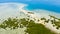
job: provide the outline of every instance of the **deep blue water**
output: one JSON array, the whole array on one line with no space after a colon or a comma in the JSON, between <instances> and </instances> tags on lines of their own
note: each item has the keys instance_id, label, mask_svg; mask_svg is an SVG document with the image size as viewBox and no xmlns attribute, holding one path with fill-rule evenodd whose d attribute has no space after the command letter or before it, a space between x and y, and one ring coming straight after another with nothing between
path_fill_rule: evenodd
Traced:
<instances>
[{"instance_id":1,"label":"deep blue water","mask_svg":"<svg viewBox=\"0 0 60 34\"><path fill-rule=\"evenodd\" d=\"M30 1L26 0L1 0L0 3L3 3L8 2L6 3L11 2L20 3L24 3L30 5L26 7L26 9L31 10L38 9L42 9L50 11L54 11L55 12L60 13L60 7L60 2L59 4L58 3L59 2L56 3L56 1L59 1L59 0L53 1L53 0L45 2L44 0L39 0L41 1L35 0ZM56 4L54 6L52 3ZM58 5L59 5L58 7L57 5L56 7L57 3Z\"/></svg>"},{"instance_id":2,"label":"deep blue water","mask_svg":"<svg viewBox=\"0 0 60 34\"><path fill-rule=\"evenodd\" d=\"M55 12L60 13L60 7L58 7L53 5L43 4L29 4L26 8L26 9L31 10L38 9L42 9Z\"/></svg>"}]
</instances>

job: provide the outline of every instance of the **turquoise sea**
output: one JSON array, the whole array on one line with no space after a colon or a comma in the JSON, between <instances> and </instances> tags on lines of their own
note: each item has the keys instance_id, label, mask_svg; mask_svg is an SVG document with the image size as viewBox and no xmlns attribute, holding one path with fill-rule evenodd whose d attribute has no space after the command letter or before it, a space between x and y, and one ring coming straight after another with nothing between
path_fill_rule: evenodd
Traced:
<instances>
[{"instance_id":1,"label":"turquoise sea","mask_svg":"<svg viewBox=\"0 0 60 34\"><path fill-rule=\"evenodd\" d=\"M13 4L14 3L20 4L21 2L22 4L27 4L28 6L24 7L25 10L33 11L34 12L40 13L40 11L33 11L33 10L41 10L42 9L43 11L41 11L41 12L43 12L45 16L45 13L49 12L48 14L51 12L52 15L54 11L54 13L58 13L56 15L60 16L60 1L59 0L55 0L55 1L54 0L49 0L47 1L47 0L0 0L0 8L2 8L0 9L0 15L2 16L2 15L5 15L6 14L7 15L8 12L8 15L11 15L17 13L18 14L17 12L18 12L19 7L18 7L19 5ZM3 6L1 6L1 3L11 3L11 4L3 5ZM44 12L44 10L47 10L47 12ZM9 5L11 5L9 6ZM1 9L3 9L1 10ZM12 12L10 13L10 12ZM11 13L13 13L11 14ZM58 1L59 1L59 2ZM2 13L1 12L2 12ZM55 14L54 15L55 15Z\"/></svg>"},{"instance_id":2,"label":"turquoise sea","mask_svg":"<svg viewBox=\"0 0 60 34\"><path fill-rule=\"evenodd\" d=\"M14 20L12 20L13 23L15 19L14 18L18 18L19 20L16 23L19 23L19 24L17 24L19 28L20 25L19 25L21 22L24 22L24 24L27 23L28 21L25 20L25 19L23 19L23 21L20 22L20 18L25 18L25 17L29 16L29 17L33 18L35 21L40 23L40 19L41 17L44 17L41 19L41 22L42 24L45 23L45 21L49 21L46 23L46 26L53 31L55 31L60 33L60 29L59 30L56 30L56 28L52 27L53 25L55 25L55 24L50 24L53 23L56 20L53 18L53 19L50 19L50 16L49 15L51 15L57 17L57 18L60 18L60 0L0 0L0 21L2 23L2 22L5 23L5 22L3 22L5 20L7 21L7 24L8 22L11 23L11 22L8 21L11 21L11 19L9 19L7 20L7 18L9 18L9 17L11 18L14 19ZM12 34L24 34L26 30L25 30L25 28L22 29L22 28L21 29L18 28L17 30L12 30L10 31L10 30L6 30L6 31L5 30L0 30L0 32L1 34L11 34L12 33ZM58 21L58 23L56 22L57 25L56 26L58 26L59 28L60 24L59 24L59 21L58 21L59 19L57 20ZM11 25L12 27L11 28L15 29L15 26L13 26ZM28 11L31 11L34 12L31 14L31 12ZM30 22L27 24L27 26L31 24L29 24ZM34 23L32 23L35 28L35 26ZM8 27L11 27L9 26L7 27L7 29L10 29ZM29 21L34 22L28 19ZM39 28L38 29L36 29L38 31ZM25 5L27 5L26 7ZM22 23L21 25L23 25ZM3 28L5 28L5 26ZM33 33L33 32L30 32ZM47 18L45 19L45 18ZM47 19L49 19L47 20ZM52 21L53 20L53 22ZM41 25L39 24L39 25ZM45 26L45 24L44 25ZM27 30L29 30L27 29ZM25 21L24 20L25 20ZM3 25L3 24L2 24ZM9 24L8 25L9 25ZM21 26L22 27L22 26ZM33 29L33 28L32 28ZM43 29L44 30L44 29ZM49 30L50 31L50 30ZM35 31L36 32L36 31ZM43 32L42 32L43 33ZM28 34L28 33L27 33ZM38 34L38 33L37 34Z\"/></svg>"},{"instance_id":3,"label":"turquoise sea","mask_svg":"<svg viewBox=\"0 0 60 34\"><path fill-rule=\"evenodd\" d=\"M30 4L25 8L29 10L41 9L51 11L58 13L60 13L60 7L55 6L53 5L41 4Z\"/></svg>"},{"instance_id":4,"label":"turquoise sea","mask_svg":"<svg viewBox=\"0 0 60 34\"><path fill-rule=\"evenodd\" d=\"M28 4L28 7L27 5L26 9L31 10L38 9L42 9L55 12L60 13L60 0L0 0L0 3L7 3L11 2L16 3L21 3Z\"/></svg>"}]
</instances>

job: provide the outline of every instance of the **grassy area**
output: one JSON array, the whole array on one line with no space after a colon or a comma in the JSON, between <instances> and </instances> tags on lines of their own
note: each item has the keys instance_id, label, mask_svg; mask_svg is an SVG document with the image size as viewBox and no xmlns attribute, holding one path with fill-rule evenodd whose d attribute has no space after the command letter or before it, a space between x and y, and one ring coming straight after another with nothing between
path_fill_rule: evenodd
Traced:
<instances>
[{"instance_id":1,"label":"grassy area","mask_svg":"<svg viewBox=\"0 0 60 34\"><path fill-rule=\"evenodd\" d=\"M24 31L27 33L32 34L55 34L55 33L48 29L43 25L41 24L37 24L32 20L28 21L28 23L26 22L27 20L25 22L25 19L20 19L24 21L21 21L22 24L27 27L28 28ZM22 22L23 22L24 23L22 23ZM27 25L28 26L26 26L26 25Z\"/></svg>"},{"instance_id":2,"label":"grassy area","mask_svg":"<svg viewBox=\"0 0 60 34\"><path fill-rule=\"evenodd\" d=\"M0 26L0 28L6 29L7 27L10 28L12 29L10 30L14 29L26 27L27 29L25 31L26 33L25 34L27 33L32 34L55 34L55 33L44 26L45 25L35 23L34 21L29 19L30 18L24 18L20 19L14 18L9 18L3 22Z\"/></svg>"}]
</instances>

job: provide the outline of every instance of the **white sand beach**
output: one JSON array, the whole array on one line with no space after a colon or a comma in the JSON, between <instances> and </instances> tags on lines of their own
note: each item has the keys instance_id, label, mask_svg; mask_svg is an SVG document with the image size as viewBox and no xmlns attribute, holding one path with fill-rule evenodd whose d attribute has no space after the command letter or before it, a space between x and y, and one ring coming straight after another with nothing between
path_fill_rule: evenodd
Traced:
<instances>
[{"instance_id":1,"label":"white sand beach","mask_svg":"<svg viewBox=\"0 0 60 34\"><path fill-rule=\"evenodd\" d=\"M43 10L41 10L40 17L39 16L38 12L36 16L36 14L32 14L28 13L28 11L28 10L21 9L21 12L25 13L26 14L27 14L33 18L35 18L37 23L41 23L42 24L46 26L46 28L48 28L53 31L57 33L58 34L60 33L60 28L59 30L55 28L57 27L52 27L54 26L50 23L52 22L46 23L44 24L44 20L41 20L38 22L38 19L42 18L41 17L41 16L46 18L47 19L51 19L49 17L49 13L52 15L56 16L56 17L60 14L53 12L47 12ZM33 12L31 11L29 11L29 12ZM58 18L60 18L59 16ZM23 7L22 6L22 8L23 8ZM37 17L37 15L38 15L38 16Z\"/></svg>"},{"instance_id":2,"label":"white sand beach","mask_svg":"<svg viewBox=\"0 0 60 34\"><path fill-rule=\"evenodd\" d=\"M11 7L9 6L9 4L6 5L6 7L4 7L3 6L1 8L4 8L4 10L2 10L0 9L0 17L3 18L3 19L7 17L7 18L11 16L13 17L15 17L15 16L20 16L20 12L23 12L24 14L26 14L32 17L31 19L35 18L37 23L40 23L46 26L46 27L53 31L57 33L60 33L60 29L58 30L55 27L53 27L50 21L49 23L46 23L44 24L44 20L40 20L41 17L44 17L49 19L49 16L48 17L49 13L51 13L51 15L56 15L57 16L57 15L60 16L60 14L57 13L55 13L54 12L52 13L52 12L45 12L45 10L41 10L40 14L38 13L31 14L27 12L33 12L28 10L24 10L24 7L28 5L20 4L17 5L17 4L13 3L13 5L16 5L17 6L17 8L15 7L16 9L13 8L11 9ZM0 30L0 34L24 34L24 32L23 29L17 29L17 30L13 30L11 31L11 30L9 30L7 31L2 29ZM9 8L6 8L7 7L7 5L9 6ZM39 19L40 20L39 22L37 21ZM10 5L12 5L10 4ZM16 10L16 9L18 9ZM2 16L2 15L4 15ZM5 9L6 8L6 9ZM8 9L9 9L9 10ZM34 10L35 11L35 10ZM25 28L24 28L25 29ZM17 32L17 33L16 33Z\"/></svg>"}]
</instances>

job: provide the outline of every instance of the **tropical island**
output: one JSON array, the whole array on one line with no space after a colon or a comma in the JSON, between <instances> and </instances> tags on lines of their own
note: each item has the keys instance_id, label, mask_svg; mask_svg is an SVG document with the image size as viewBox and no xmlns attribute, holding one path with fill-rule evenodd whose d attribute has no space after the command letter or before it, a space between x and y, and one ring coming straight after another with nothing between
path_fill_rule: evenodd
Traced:
<instances>
[{"instance_id":1,"label":"tropical island","mask_svg":"<svg viewBox=\"0 0 60 34\"><path fill-rule=\"evenodd\" d=\"M27 18L19 18L21 19L13 18L7 18L9 19L2 21L4 22L0 24L0 30L2 28L6 30L8 29L6 28L11 28L8 30L14 30L15 29L22 28L26 27L25 31L24 29L25 33L26 34L58 34L56 33L53 31L52 31L44 26L43 24L39 23L35 23L35 21L29 18L29 17ZM60 19L55 17L55 16L48 15L50 16L50 19L49 19L43 18L39 18L41 19L37 21L44 20L44 24L47 23L49 23L50 20L52 24L54 28L56 26L57 26L56 29L59 29L60 27ZM52 19L53 17L53 20L51 20Z\"/></svg>"}]
</instances>

